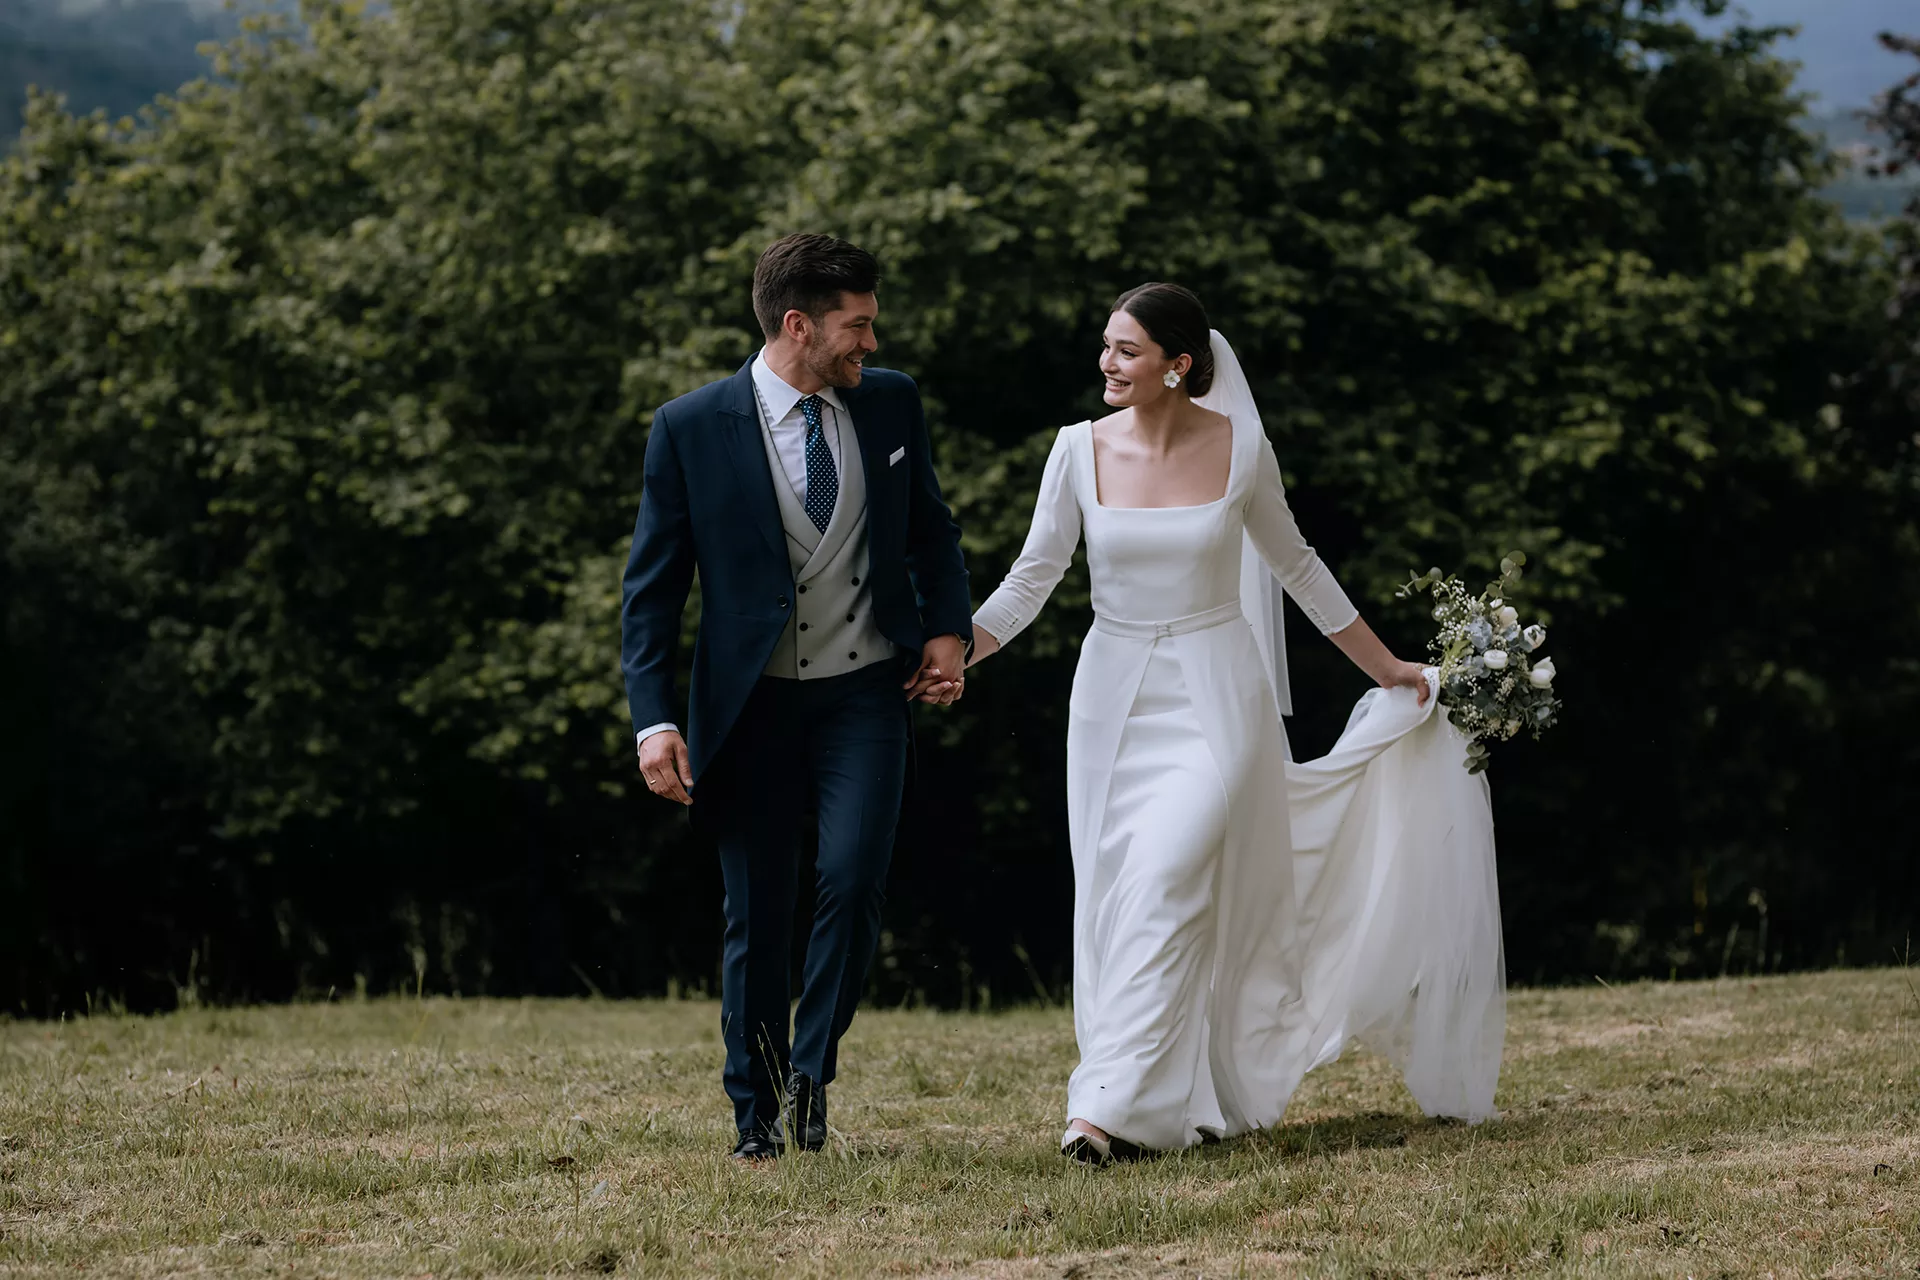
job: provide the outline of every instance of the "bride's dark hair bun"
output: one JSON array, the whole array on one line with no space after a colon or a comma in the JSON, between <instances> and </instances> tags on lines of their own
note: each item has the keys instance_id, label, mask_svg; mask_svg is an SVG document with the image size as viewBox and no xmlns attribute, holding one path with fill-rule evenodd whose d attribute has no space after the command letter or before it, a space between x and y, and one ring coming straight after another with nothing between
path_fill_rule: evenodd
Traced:
<instances>
[{"instance_id":1,"label":"bride's dark hair bun","mask_svg":"<svg viewBox=\"0 0 1920 1280\"><path fill-rule=\"evenodd\" d=\"M1210 390L1215 373L1209 321L1203 305L1193 292L1177 284L1154 282L1141 285L1122 294L1113 305L1112 311L1124 311L1138 321L1170 359L1183 354L1191 356L1193 363L1186 377L1187 389L1194 398L1204 396Z\"/></svg>"}]
</instances>

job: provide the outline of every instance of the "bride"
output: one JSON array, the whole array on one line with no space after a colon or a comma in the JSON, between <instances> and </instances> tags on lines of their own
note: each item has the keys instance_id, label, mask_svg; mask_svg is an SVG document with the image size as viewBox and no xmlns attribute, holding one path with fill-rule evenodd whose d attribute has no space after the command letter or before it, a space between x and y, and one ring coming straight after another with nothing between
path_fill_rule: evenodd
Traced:
<instances>
[{"instance_id":1,"label":"bride","mask_svg":"<svg viewBox=\"0 0 1920 1280\"><path fill-rule=\"evenodd\" d=\"M1095 613L1069 698L1068 813L1074 876L1074 1013L1080 1061L1069 1082L1064 1154L1095 1165L1276 1125L1304 1074L1357 1038L1395 1063L1425 1111L1477 1121L1491 1115L1504 1027L1504 978L1487 782L1465 770L1465 743L1434 709L1435 674L1394 656L1370 629L1298 529L1284 497L1280 469L1233 351L1186 288L1154 282L1118 298L1104 333L1100 366L1112 415L1061 429L1045 468L1028 541L1007 578L975 615L974 662L996 653L1034 620L1085 537ZM1290 713L1276 579L1315 625L1380 686L1363 697L1333 751L1316 762L1292 763L1280 715Z\"/></svg>"}]
</instances>

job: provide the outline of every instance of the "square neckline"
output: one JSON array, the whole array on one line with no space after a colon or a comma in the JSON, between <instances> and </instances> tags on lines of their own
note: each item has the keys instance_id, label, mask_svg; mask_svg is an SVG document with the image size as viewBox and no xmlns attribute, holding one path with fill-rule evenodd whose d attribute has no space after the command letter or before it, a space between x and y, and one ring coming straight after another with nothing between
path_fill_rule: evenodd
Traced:
<instances>
[{"instance_id":1,"label":"square neckline","mask_svg":"<svg viewBox=\"0 0 1920 1280\"><path fill-rule=\"evenodd\" d=\"M1085 419L1088 469L1093 491L1093 505L1095 509L1107 512L1203 511L1226 504L1232 496L1239 471L1239 426L1229 414L1221 413L1229 422L1230 437L1229 470L1224 491L1219 498L1204 503L1161 506L1110 506L1100 498L1097 459L1093 438L1093 419Z\"/></svg>"}]
</instances>

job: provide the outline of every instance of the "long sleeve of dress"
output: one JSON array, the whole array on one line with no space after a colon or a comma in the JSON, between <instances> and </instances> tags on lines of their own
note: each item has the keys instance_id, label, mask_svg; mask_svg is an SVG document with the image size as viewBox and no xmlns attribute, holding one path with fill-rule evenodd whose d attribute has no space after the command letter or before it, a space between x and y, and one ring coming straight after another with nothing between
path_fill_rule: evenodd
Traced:
<instances>
[{"instance_id":1,"label":"long sleeve of dress","mask_svg":"<svg viewBox=\"0 0 1920 1280\"><path fill-rule=\"evenodd\" d=\"M1081 536L1081 511L1072 481L1069 427L1058 434L1043 472L1033 518L1023 550L1000 585L974 615L974 623L1005 645L1036 618L1068 568Z\"/></svg>"},{"instance_id":2,"label":"long sleeve of dress","mask_svg":"<svg viewBox=\"0 0 1920 1280\"><path fill-rule=\"evenodd\" d=\"M1279 466L1271 444L1263 437L1259 443L1258 467L1245 516L1245 529L1256 550L1288 593L1324 635L1343 630L1359 618L1359 613L1315 550L1306 542L1286 500Z\"/></svg>"}]
</instances>

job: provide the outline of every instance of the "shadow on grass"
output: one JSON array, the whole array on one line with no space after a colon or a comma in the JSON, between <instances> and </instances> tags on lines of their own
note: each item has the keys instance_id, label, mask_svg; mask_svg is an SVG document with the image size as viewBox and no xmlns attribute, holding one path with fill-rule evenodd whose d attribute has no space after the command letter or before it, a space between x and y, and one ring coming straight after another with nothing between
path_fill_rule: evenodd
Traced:
<instances>
[{"instance_id":1,"label":"shadow on grass","mask_svg":"<svg viewBox=\"0 0 1920 1280\"><path fill-rule=\"evenodd\" d=\"M1388 1150L1407 1146L1413 1142L1436 1142L1448 1145L1461 1141L1513 1143L1534 1140L1545 1130L1547 1117L1535 1114L1510 1113L1476 1127L1452 1119L1435 1119L1416 1114L1371 1111L1289 1123L1223 1142L1206 1144L1183 1153L1188 1158L1210 1162L1230 1160L1243 1153L1269 1159L1298 1160L1365 1150Z\"/></svg>"},{"instance_id":2,"label":"shadow on grass","mask_svg":"<svg viewBox=\"0 0 1920 1280\"><path fill-rule=\"evenodd\" d=\"M1375 1111L1293 1123L1250 1135L1240 1141L1265 1154L1287 1158L1298 1158L1343 1151L1405 1147L1417 1131L1441 1127L1434 1122L1415 1115L1387 1113Z\"/></svg>"}]
</instances>

